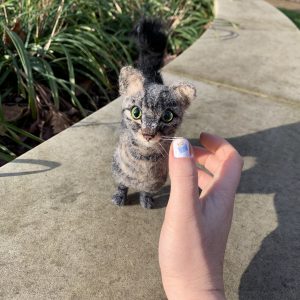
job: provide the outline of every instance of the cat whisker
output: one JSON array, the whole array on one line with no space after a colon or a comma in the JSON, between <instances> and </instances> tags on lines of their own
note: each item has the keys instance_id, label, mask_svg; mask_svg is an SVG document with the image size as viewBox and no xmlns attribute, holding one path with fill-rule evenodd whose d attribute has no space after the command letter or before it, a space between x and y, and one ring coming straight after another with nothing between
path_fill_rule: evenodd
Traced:
<instances>
[{"instance_id":1,"label":"cat whisker","mask_svg":"<svg viewBox=\"0 0 300 300\"><path fill-rule=\"evenodd\" d=\"M160 141L163 143L170 143L175 139L170 139L164 138L161 137Z\"/></svg>"},{"instance_id":2,"label":"cat whisker","mask_svg":"<svg viewBox=\"0 0 300 300\"><path fill-rule=\"evenodd\" d=\"M157 143L161 146L162 149L166 154L168 157L168 153L167 152L161 143Z\"/></svg>"},{"instance_id":3,"label":"cat whisker","mask_svg":"<svg viewBox=\"0 0 300 300\"><path fill-rule=\"evenodd\" d=\"M163 142L172 142L174 140L168 139L170 140L166 139L162 139Z\"/></svg>"},{"instance_id":4,"label":"cat whisker","mask_svg":"<svg viewBox=\"0 0 300 300\"><path fill-rule=\"evenodd\" d=\"M157 148L163 157L165 158L165 156L163 152L162 152L160 148ZM159 142L158 144L161 146L161 144Z\"/></svg>"},{"instance_id":5,"label":"cat whisker","mask_svg":"<svg viewBox=\"0 0 300 300\"><path fill-rule=\"evenodd\" d=\"M164 140L174 140L174 138L160 137Z\"/></svg>"},{"instance_id":6,"label":"cat whisker","mask_svg":"<svg viewBox=\"0 0 300 300\"><path fill-rule=\"evenodd\" d=\"M162 138L163 141L173 141L177 139L166 138Z\"/></svg>"},{"instance_id":7,"label":"cat whisker","mask_svg":"<svg viewBox=\"0 0 300 300\"><path fill-rule=\"evenodd\" d=\"M165 136L161 136L162 139L167 140L172 140L181 139L184 137L177 137Z\"/></svg>"}]
</instances>

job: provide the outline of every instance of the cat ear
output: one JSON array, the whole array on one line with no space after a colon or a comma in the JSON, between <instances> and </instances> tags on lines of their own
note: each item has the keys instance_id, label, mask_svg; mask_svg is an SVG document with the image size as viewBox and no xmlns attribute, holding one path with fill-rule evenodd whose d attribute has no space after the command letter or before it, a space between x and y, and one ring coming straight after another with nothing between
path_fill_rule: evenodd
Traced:
<instances>
[{"instance_id":1,"label":"cat ear","mask_svg":"<svg viewBox=\"0 0 300 300\"><path fill-rule=\"evenodd\" d=\"M135 94L144 89L143 84L144 86L144 78L141 72L131 66L126 66L121 69L119 79L119 89L120 95L125 95L129 96Z\"/></svg>"},{"instance_id":2,"label":"cat ear","mask_svg":"<svg viewBox=\"0 0 300 300\"><path fill-rule=\"evenodd\" d=\"M196 96L196 88L192 85L188 83L178 83L176 84L171 86L171 89L173 89L179 100L183 106L184 110L185 109L189 106L191 102Z\"/></svg>"}]
</instances>

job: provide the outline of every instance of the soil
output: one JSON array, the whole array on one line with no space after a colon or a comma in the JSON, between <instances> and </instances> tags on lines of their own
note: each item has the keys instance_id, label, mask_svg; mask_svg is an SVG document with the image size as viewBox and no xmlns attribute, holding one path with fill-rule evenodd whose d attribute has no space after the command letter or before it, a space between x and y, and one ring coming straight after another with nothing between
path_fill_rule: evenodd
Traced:
<instances>
[{"instance_id":1,"label":"soil","mask_svg":"<svg viewBox=\"0 0 300 300\"><path fill-rule=\"evenodd\" d=\"M281 0L265 0L269 3L273 5L278 8L284 8L286 9L300 12L300 0L295 1Z\"/></svg>"}]
</instances>

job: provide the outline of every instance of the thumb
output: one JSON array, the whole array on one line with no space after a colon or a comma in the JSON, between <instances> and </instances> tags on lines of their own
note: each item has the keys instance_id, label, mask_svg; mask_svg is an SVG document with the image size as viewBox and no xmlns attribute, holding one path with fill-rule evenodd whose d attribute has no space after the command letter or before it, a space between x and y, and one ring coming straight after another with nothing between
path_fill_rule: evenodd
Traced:
<instances>
[{"instance_id":1,"label":"thumb","mask_svg":"<svg viewBox=\"0 0 300 300\"><path fill-rule=\"evenodd\" d=\"M170 196L166 212L166 218L171 218L175 221L183 217L189 217L195 214L195 207L199 201L198 182L198 178L197 169L192 154L192 148L188 140L181 138L173 141L170 148L169 159L169 173L171 184L171 189Z\"/></svg>"}]
</instances>

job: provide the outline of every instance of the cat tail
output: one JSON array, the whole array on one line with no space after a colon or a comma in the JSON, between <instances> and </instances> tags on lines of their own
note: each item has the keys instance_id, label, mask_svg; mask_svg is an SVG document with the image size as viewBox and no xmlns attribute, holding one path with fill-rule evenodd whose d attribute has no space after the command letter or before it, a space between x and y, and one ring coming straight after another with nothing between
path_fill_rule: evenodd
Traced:
<instances>
[{"instance_id":1,"label":"cat tail","mask_svg":"<svg viewBox=\"0 0 300 300\"><path fill-rule=\"evenodd\" d=\"M138 60L135 67L141 71L145 78L147 82L163 84L162 78L159 71L163 65L164 59L164 55L166 50L167 42L167 35L165 31L165 27L161 21L157 19L151 18L142 18L135 27L132 33L136 43L139 53Z\"/></svg>"}]
</instances>

